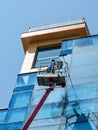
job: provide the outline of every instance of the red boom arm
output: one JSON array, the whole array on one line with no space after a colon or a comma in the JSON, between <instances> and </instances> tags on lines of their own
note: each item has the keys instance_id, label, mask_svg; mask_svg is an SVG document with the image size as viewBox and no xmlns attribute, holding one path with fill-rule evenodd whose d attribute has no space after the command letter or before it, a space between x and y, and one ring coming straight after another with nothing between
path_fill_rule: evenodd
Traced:
<instances>
[{"instance_id":1,"label":"red boom arm","mask_svg":"<svg viewBox=\"0 0 98 130\"><path fill-rule=\"evenodd\" d=\"M46 91L39 103L36 107L34 111L32 113L28 120L26 122L22 129L23 130L27 130L27 129L31 123L38 112L45 101L49 94L53 89L54 88L49 88L47 89L46 90Z\"/></svg>"}]
</instances>

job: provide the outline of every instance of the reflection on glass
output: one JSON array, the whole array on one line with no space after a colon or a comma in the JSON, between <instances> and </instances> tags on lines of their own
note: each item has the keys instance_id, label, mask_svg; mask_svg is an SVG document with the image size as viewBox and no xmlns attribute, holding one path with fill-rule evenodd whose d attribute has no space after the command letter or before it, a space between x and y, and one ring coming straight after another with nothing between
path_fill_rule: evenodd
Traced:
<instances>
[{"instance_id":1,"label":"reflection on glass","mask_svg":"<svg viewBox=\"0 0 98 130\"><path fill-rule=\"evenodd\" d=\"M7 113L5 121L10 122L17 122L24 121L26 115L27 109L28 108L22 108L18 109L14 109L8 110L8 113Z\"/></svg>"},{"instance_id":2,"label":"reflection on glass","mask_svg":"<svg viewBox=\"0 0 98 130\"><path fill-rule=\"evenodd\" d=\"M59 130L96 130L98 129L93 129L92 125L90 125L92 124L88 122L74 123L70 123L70 122L67 124L63 124L61 125L61 129ZM94 124L93 125L94 127Z\"/></svg>"},{"instance_id":3,"label":"reflection on glass","mask_svg":"<svg viewBox=\"0 0 98 130\"><path fill-rule=\"evenodd\" d=\"M16 123L11 123L5 124L7 123L0 124L0 130L20 130L23 126L23 122L14 122Z\"/></svg>"},{"instance_id":4,"label":"reflection on glass","mask_svg":"<svg viewBox=\"0 0 98 130\"><path fill-rule=\"evenodd\" d=\"M80 100L91 98L97 98L98 96L98 91L96 91L98 87L97 88L98 84L98 83L95 83L91 84L90 83L86 84L74 85L74 88L71 86L68 87L67 91L68 101L72 101L77 100L79 99ZM78 96L78 99L77 98Z\"/></svg>"},{"instance_id":5,"label":"reflection on glass","mask_svg":"<svg viewBox=\"0 0 98 130\"><path fill-rule=\"evenodd\" d=\"M8 110L0 110L0 122L4 122L6 114Z\"/></svg>"},{"instance_id":6,"label":"reflection on glass","mask_svg":"<svg viewBox=\"0 0 98 130\"><path fill-rule=\"evenodd\" d=\"M50 65L48 64L51 63L51 59L48 58L53 57L54 59L55 56L59 56L60 54L60 48L62 47L58 46L56 47L49 47L41 49L38 50L37 59L36 57L35 67L46 66ZM42 61L42 59L43 59L43 60ZM47 60L44 60L45 59Z\"/></svg>"},{"instance_id":7,"label":"reflection on glass","mask_svg":"<svg viewBox=\"0 0 98 130\"><path fill-rule=\"evenodd\" d=\"M66 56L72 54L72 49L66 49L68 50L63 50L60 52L60 56Z\"/></svg>"},{"instance_id":8,"label":"reflection on glass","mask_svg":"<svg viewBox=\"0 0 98 130\"><path fill-rule=\"evenodd\" d=\"M32 92L26 92L22 93L19 93L13 94L12 98L9 105L9 108L16 108L21 107L25 107L29 105L32 94Z\"/></svg>"},{"instance_id":9,"label":"reflection on glass","mask_svg":"<svg viewBox=\"0 0 98 130\"><path fill-rule=\"evenodd\" d=\"M65 95L65 88L55 88L55 90L50 93L50 94L47 98L45 102L46 103L59 102L61 102L63 99ZM34 105L38 104L40 100L44 94L46 90L45 89L43 90L38 91L38 90L33 92L32 105Z\"/></svg>"},{"instance_id":10,"label":"reflection on glass","mask_svg":"<svg viewBox=\"0 0 98 130\"><path fill-rule=\"evenodd\" d=\"M73 130L77 130L75 129L81 130L85 129L86 130L93 130L93 129L88 120L88 118L83 115L83 116L78 117L76 122L78 123L75 123L72 129ZM80 120L84 120L84 122L79 123Z\"/></svg>"},{"instance_id":11,"label":"reflection on glass","mask_svg":"<svg viewBox=\"0 0 98 130\"><path fill-rule=\"evenodd\" d=\"M98 63L98 59L97 54L98 56L98 50L96 51L84 53L74 54L73 57L71 66L73 67L76 66L88 65ZM81 59L81 60L80 61L80 59Z\"/></svg>"},{"instance_id":12,"label":"reflection on glass","mask_svg":"<svg viewBox=\"0 0 98 130\"><path fill-rule=\"evenodd\" d=\"M34 89L34 85L27 85L29 86L17 87L12 91L15 92L19 92L32 90Z\"/></svg>"},{"instance_id":13,"label":"reflection on glass","mask_svg":"<svg viewBox=\"0 0 98 130\"><path fill-rule=\"evenodd\" d=\"M98 64L91 64L93 65L88 65L79 67L71 68L70 73L71 78L75 79L73 78L79 78L80 79L84 77L85 79L85 77L96 76L98 75Z\"/></svg>"},{"instance_id":14,"label":"reflection on glass","mask_svg":"<svg viewBox=\"0 0 98 130\"><path fill-rule=\"evenodd\" d=\"M20 75L18 76L16 86L19 87L24 86L31 85L35 83L36 73L28 73L30 74L26 74Z\"/></svg>"},{"instance_id":15,"label":"reflection on glass","mask_svg":"<svg viewBox=\"0 0 98 130\"><path fill-rule=\"evenodd\" d=\"M63 49L67 50L68 49L72 49L74 45L74 40L67 40L62 42L62 46L61 48L63 51Z\"/></svg>"},{"instance_id":16,"label":"reflection on glass","mask_svg":"<svg viewBox=\"0 0 98 130\"><path fill-rule=\"evenodd\" d=\"M91 38L89 37L85 37L87 38L80 38L75 40L75 47L77 47L88 46L93 45L93 42Z\"/></svg>"},{"instance_id":17,"label":"reflection on glass","mask_svg":"<svg viewBox=\"0 0 98 130\"><path fill-rule=\"evenodd\" d=\"M80 105L78 101L73 101L75 102L65 103L64 110L64 115L67 117L78 115L82 114L81 113L81 110Z\"/></svg>"},{"instance_id":18,"label":"reflection on glass","mask_svg":"<svg viewBox=\"0 0 98 130\"><path fill-rule=\"evenodd\" d=\"M31 124L30 123L30 127L35 127L42 126L51 125L55 125L60 123L61 118L48 118L50 119L46 118L48 119L41 119L33 120Z\"/></svg>"},{"instance_id":19,"label":"reflection on glass","mask_svg":"<svg viewBox=\"0 0 98 130\"><path fill-rule=\"evenodd\" d=\"M92 36L91 39L92 40L94 45L98 44L98 35L94 36Z\"/></svg>"},{"instance_id":20,"label":"reflection on glass","mask_svg":"<svg viewBox=\"0 0 98 130\"><path fill-rule=\"evenodd\" d=\"M29 127L28 130L58 130L59 126L60 125L52 125L54 126L49 126L37 127Z\"/></svg>"},{"instance_id":21,"label":"reflection on glass","mask_svg":"<svg viewBox=\"0 0 98 130\"><path fill-rule=\"evenodd\" d=\"M51 104L46 104L42 106L37 115L35 118L36 119L50 118L58 117L61 116L62 108L62 104L60 103L55 103Z\"/></svg>"},{"instance_id":22,"label":"reflection on glass","mask_svg":"<svg viewBox=\"0 0 98 130\"><path fill-rule=\"evenodd\" d=\"M90 46L98 44L98 35L89 37L82 38L72 39L63 41L62 44L62 48L61 46L62 50L65 49L65 50L68 49L75 47L79 47Z\"/></svg>"}]
</instances>

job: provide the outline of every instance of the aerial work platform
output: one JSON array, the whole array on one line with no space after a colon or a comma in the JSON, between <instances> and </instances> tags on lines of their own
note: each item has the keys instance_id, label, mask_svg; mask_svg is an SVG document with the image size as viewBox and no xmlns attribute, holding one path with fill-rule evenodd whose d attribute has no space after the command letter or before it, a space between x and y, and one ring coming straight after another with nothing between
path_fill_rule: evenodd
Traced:
<instances>
[{"instance_id":1,"label":"aerial work platform","mask_svg":"<svg viewBox=\"0 0 98 130\"><path fill-rule=\"evenodd\" d=\"M54 86L52 85L64 87L66 86L65 75L61 74L63 73L59 71L61 70L63 66L63 62L61 61L57 61L56 63L54 58L53 60L52 58L50 66L47 68L45 73L38 73L37 77L38 85L41 86Z\"/></svg>"},{"instance_id":2,"label":"aerial work platform","mask_svg":"<svg viewBox=\"0 0 98 130\"><path fill-rule=\"evenodd\" d=\"M51 67L47 68L46 72L45 73L43 72L40 73L40 71L37 76L37 81L39 86L46 86L50 87L46 89L46 91L37 105L27 121L26 121L24 126L23 126L22 130L27 130L27 129L31 123L34 119L41 107L49 95L51 91L53 91L56 86L65 87L66 85L65 77L62 73L61 75L60 70L61 68L62 70L63 62L60 61L56 64L55 65L55 60L53 58L52 62ZM55 67L56 66L56 70L57 69L59 70L58 73L55 73Z\"/></svg>"},{"instance_id":3,"label":"aerial work platform","mask_svg":"<svg viewBox=\"0 0 98 130\"><path fill-rule=\"evenodd\" d=\"M48 86L50 87L46 89L46 91L37 105L29 118L25 123L25 124L22 129L23 130L27 130L27 129L31 123L34 119L41 107L47 98L49 96L50 92L54 90L55 86L60 85L61 87L65 87L66 85L65 78L62 74L61 76L58 74L59 75L55 74L47 74L43 75L37 75L37 79L39 87L40 86L44 86L42 85L47 86Z\"/></svg>"},{"instance_id":4,"label":"aerial work platform","mask_svg":"<svg viewBox=\"0 0 98 130\"><path fill-rule=\"evenodd\" d=\"M50 86L50 82L54 82L55 84L55 86L60 86L65 87L66 86L65 77L64 75L54 74L42 74L44 75L40 74L38 76L37 74L37 79L39 87L40 86Z\"/></svg>"}]
</instances>

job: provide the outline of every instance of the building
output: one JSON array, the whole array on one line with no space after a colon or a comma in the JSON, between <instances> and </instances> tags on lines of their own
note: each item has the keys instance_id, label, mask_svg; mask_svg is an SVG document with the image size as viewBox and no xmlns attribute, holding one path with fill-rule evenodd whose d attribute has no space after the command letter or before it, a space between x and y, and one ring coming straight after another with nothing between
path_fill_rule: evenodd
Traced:
<instances>
[{"instance_id":1,"label":"building","mask_svg":"<svg viewBox=\"0 0 98 130\"><path fill-rule=\"evenodd\" d=\"M44 25L37 26L35 27L31 27L28 32L22 34L21 37L24 50L25 54L25 58L20 72L17 76L16 86L13 91L13 94L7 109L0 109L0 130L22 130L30 118L34 110L49 87L47 86L39 86L38 84L37 75L41 73L46 74L47 67L51 64L51 60L55 58L56 65L60 60L64 64L60 70L61 75L63 74L65 77L66 84L64 88L59 85L55 86L54 90L50 93L43 104L35 117L33 121L29 121L28 128L24 129L33 130L97 130L98 128L98 68L98 35L90 36L90 35L85 19L73 19L75 20L66 21ZM56 69L54 73L58 72Z\"/></svg>"}]
</instances>

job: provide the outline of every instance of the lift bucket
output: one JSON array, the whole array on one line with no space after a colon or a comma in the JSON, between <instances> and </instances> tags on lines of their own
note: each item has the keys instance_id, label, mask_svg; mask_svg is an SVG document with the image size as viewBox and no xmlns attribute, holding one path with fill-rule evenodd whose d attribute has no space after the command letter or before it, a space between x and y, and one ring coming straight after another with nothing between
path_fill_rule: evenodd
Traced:
<instances>
[{"instance_id":1,"label":"lift bucket","mask_svg":"<svg viewBox=\"0 0 98 130\"><path fill-rule=\"evenodd\" d=\"M49 85L51 81L55 83L57 87L58 86L65 87L66 85L65 76L56 74L46 74L44 75L37 75L37 79L39 87L40 86L49 86Z\"/></svg>"}]
</instances>

